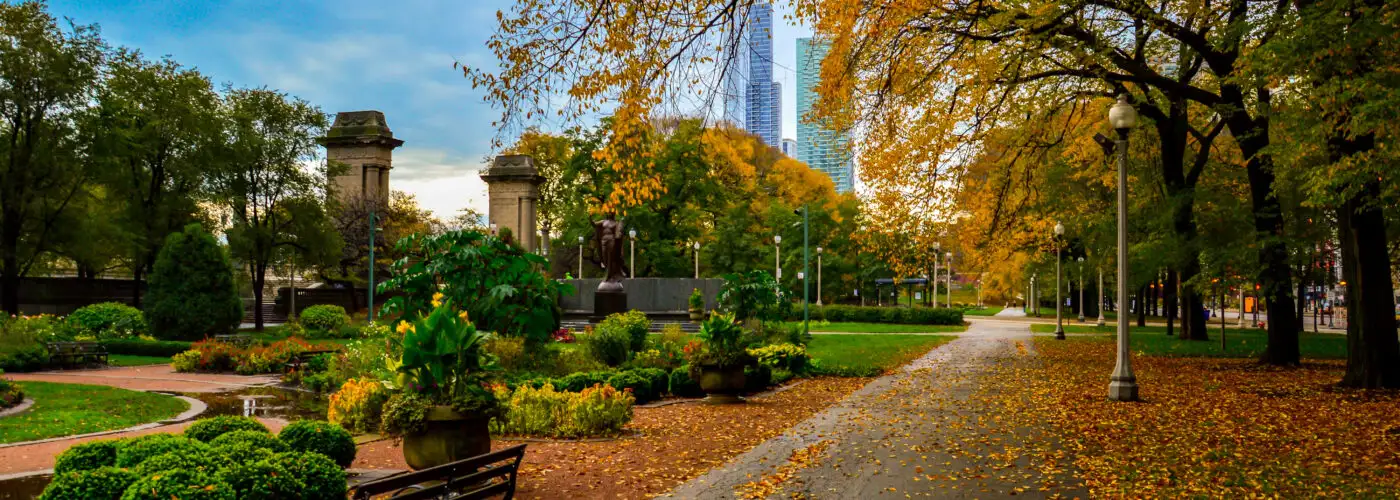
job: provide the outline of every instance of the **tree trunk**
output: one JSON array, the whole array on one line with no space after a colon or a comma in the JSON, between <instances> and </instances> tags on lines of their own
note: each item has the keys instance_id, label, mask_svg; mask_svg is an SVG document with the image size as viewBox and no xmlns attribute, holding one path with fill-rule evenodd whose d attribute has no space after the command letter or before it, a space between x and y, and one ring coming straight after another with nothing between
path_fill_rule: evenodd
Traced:
<instances>
[{"instance_id":1,"label":"tree trunk","mask_svg":"<svg viewBox=\"0 0 1400 500\"><path fill-rule=\"evenodd\" d=\"M253 273L252 280L251 278L254 297L254 310L255 330L259 332L264 331L263 300L263 288L265 277L266 266L259 263L251 264L251 269Z\"/></svg>"},{"instance_id":2,"label":"tree trunk","mask_svg":"<svg viewBox=\"0 0 1400 500\"><path fill-rule=\"evenodd\" d=\"M1166 280L1164 292L1165 298L1165 308L1164 315L1167 323L1166 328L1166 336L1173 336L1173 323L1176 315L1177 285L1177 275L1175 270L1169 268L1166 273Z\"/></svg>"},{"instance_id":3,"label":"tree trunk","mask_svg":"<svg viewBox=\"0 0 1400 500\"><path fill-rule=\"evenodd\" d=\"M20 314L19 307L18 293L19 283L19 266L18 259L11 255L7 255L2 259L4 264L0 264L0 296L4 296L2 300L5 313L12 316Z\"/></svg>"},{"instance_id":4,"label":"tree trunk","mask_svg":"<svg viewBox=\"0 0 1400 500\"><path fill-rule=\"evenodd\" d=\"M1369 181L1363 191L1347 199L1338 213L1344 276L1349 314L1347 329L1348 356L1346 373L1341 382L1342 386L1368 388L1400 388L1400 343L1397 339L1393 297L1384 213L1381 207L1367 201L1375 199L1379 193L1379 185Z\"/></svg>"},{"instance_id":5,"label":"tree trunk","mask_svg":"<svg viewBox=\"0 0 1400 500\"><path fill-rule=\"evenodd\" d=\"M1138 290L1137 324L1138 327L1146 327L1145 323L1147 310L1147 296L1148 286L1144 285Z\"/></svg>"},{"instance_id":6,"label":"tree trunk","mask_svg":"<svg viewBox=\"0 0 1400 500\"><path fill-rule=\"evenodd\" d=\"M1305 263L1300 266L1299 280L1297 286L1296 302L1298 314L1295 323L1296 327L1296 331L1300 333L1306 331L1305 314L1306 316L1306 288L1308 280L1307 278L1309 269L1309 265Z\"/></svg>"},{"instance_id":7,"label":"tree trunk","mask_svg":"<svg viewBox=\"0 0 1400 500\"><path fill-rule=\"evenodd\" d=\"M142 271L144 266L136 265L133 269L133 274L132 283L133 287L132 296L132 306L137 309L141 309L141 298L142 292L141 288L143 275Z\"/></svg>"}]
</instances>

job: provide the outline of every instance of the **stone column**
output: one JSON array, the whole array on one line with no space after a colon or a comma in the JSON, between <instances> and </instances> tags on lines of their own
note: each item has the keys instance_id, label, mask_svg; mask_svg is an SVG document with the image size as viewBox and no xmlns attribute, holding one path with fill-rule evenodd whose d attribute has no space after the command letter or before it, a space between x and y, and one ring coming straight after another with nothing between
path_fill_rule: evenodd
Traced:
<instances>
[{"instance_id":1,"label":"stone column","mask_svg":"<svg viewBox=\"0 0 1400 500\"><path fill-rule=\"evenodd\" d=\"M370 110L338 113L326 136L317 140L326 148L327 162L333 166L344 169L330 179L331 189L342 202L351 203L361 200L374 200L380 203L386 202L389 195L389 172L392 168L392 150L402 145L404 141L394 138L382 112Z\"/></svg>"},{"instance_id":2,"label":"stone column","mask_svg":"<svg viewBox=\"0 0 1400 500\"><path fill-rule=\"evenodd\" d=\"M532 252L538 251L539 245L536 204L539 197L539 185L545 180L536 171L531 157L527 155L503 155L495 158L491 165L479 175L488 185L488 220L499 228L509 228L521 247Z\"/></svg>"}]
</instances>

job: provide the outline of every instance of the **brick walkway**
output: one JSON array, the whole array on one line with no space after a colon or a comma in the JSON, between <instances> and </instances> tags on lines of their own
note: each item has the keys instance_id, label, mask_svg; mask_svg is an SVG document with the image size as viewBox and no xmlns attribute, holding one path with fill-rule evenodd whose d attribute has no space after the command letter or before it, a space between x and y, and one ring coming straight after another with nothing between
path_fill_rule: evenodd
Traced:
<instances>
[{"instance_id":1,"label":"brick walkway","mask_svg":"<svg viewBox=\"0 0 1400 500\"><path fill-rule=\"evenodd\" d=\"M80 384L103 385L132 390L175 392L220 392L242 388L271 385L278 382L278 377L274 375L243 376L230 374L177 373L168 365L129 366L87 370L71 370L25 373L7 373L6 377L15 381L33 381Z\"/></svg>"}]
</instances>

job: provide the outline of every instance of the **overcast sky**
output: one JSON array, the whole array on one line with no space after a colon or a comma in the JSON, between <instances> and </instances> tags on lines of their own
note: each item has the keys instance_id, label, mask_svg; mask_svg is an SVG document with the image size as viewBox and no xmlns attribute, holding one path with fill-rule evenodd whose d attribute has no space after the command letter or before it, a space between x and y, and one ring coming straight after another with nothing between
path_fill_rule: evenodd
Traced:
<instances>
[{"instance_id":1,"label":"overcast sky","mask_svg":"<svg viewBox=\"0 0 1400 500\"><path fill-rule=\"evenodd\" d=\"M498 116L452 65L456 60L478 68L496 63L485 45L498 10L509 9L511 0L430 1L426 0L333 0L262 1L240 0L131 1L51 0L50 11L60 18L69 17L79 24L99 24L108 43L140 49L151 58L169 55L182 64L198 68L219 86L271 87L308 100L328 113L370 109L383 111L395 136L406 141L395 153L390 187L417 195L421 205L445 219L468 205L485 213L486 189L478 174L494 131L489 124ZM786 23L782 6L775 14L775 79L783 84L783 138L795 138L795 38L810 35L810 30Z\"/></svg>"}]
</instances>

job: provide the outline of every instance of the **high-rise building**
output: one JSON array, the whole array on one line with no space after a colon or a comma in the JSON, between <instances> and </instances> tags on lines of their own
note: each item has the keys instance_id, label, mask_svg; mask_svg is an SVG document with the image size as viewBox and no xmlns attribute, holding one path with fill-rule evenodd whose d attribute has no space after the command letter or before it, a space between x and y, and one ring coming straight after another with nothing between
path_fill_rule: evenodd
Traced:
<instances>
[{"instance_id":1,"label":"high-rise building","mask_svg":"<svg viewBox=\"0 0 1400 500\"><path fill-rule=\"evenodd\" d=\"M820 80L820 66L829 49L829 43L806 38L798 38L796 45L797 73L797 158L812 168L828 174L834 182L836 191L841 193L852 192L854 185L854 163L848 134L825 127L818 123L811 123L806 120L817 100L816 88Z\"/></svg>"},{"instance_id":2,"label":"high-rise building","mask_svg":"<svg viewBox=\"0 0 1400 500\"><path fill-rule=\"evenodd\" d=\"M724 97L725 119L757 135L769 146L779 146L781 135L781 84L773 81L773 7L770 2L760 1L751 7L744 30L737 44L739 53L732 54L728 62L727 74L724 84Z\"/></svg>"},{"instance_id":3,"label":"high-rise building","mask_svg":"<svg viewBox=\"0 0 1400 500\"><path fill-rule=\"evenodd\" d=\"M797 158L797 141L789 138L784 138L781 142L781 150L784 155L793 158Z\"/></svg>"}]
</instances>

